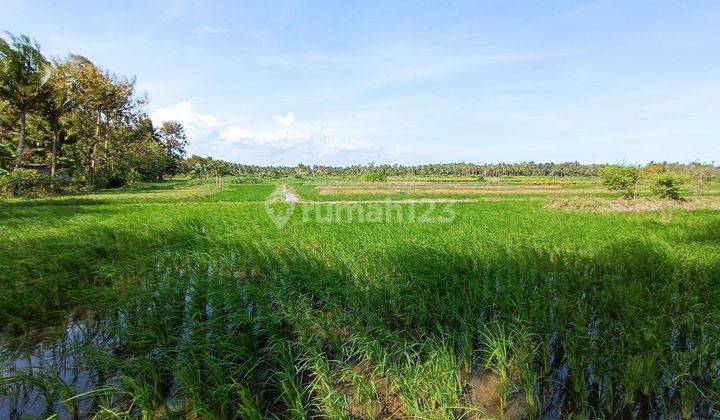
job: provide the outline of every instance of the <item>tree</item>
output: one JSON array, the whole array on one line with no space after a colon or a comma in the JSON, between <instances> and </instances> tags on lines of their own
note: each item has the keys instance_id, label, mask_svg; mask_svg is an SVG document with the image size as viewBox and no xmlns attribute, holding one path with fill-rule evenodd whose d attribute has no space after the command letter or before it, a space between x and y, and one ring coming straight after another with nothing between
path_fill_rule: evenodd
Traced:
<instances>
[{"instance_id":1,"label":"tree","mask_svg":"<svg viewBox=\"0 0 720 420\"><path fill-rule=\"evenodd\" d=\"M81 136L86 146L87 161L86 168L88 172L95 172L97 160L97 147L104 139L104 159L107 160L108 156L109 142L108 127L112 121L120 122L140 104L133 100L134 86L134 80L120 78L101 70L89 60L79 55L71 55L68 61L68 70L72 86L72 92L77 98L79 110L78 117L81 131L85 127L93 127L93 133L84 132Z\"/></svg>"},{"instance_id":2,"label":"tree","mask_svg":"<svg viewBox=\"0 0 720 420\"><path fill-rule=\"evenodd\" d=\"M24 152L27 135L27 120L30 113L36 110L43 97L44 92L42 80L42 71L47 62L41 53L39 44L25 35L16 36L9 33L10 43L0 37L0 97L6 102L10 112L19 124L19 131L16 155L15 170L19 167L23 159Z\"/></svg>"},{"instance_id":3,"label":"tree","mask_svg":"<svg viewBox=\"0 0 720 420\"><path fill-rule=\"evenodd\" d=\"M643 175L651 177L664 173L666 169L664 165L659 163L649 162L642 170Z\"/></svg>"},{"instance_id":4,"label":"tree","mask_svg":"<svg viewBox=\"0 0 720 420\"><path fill-rule=\"evenodd\" d=\"M205 166L207 171L214 179L216 187L222 187L222 176L226 174L226 169L225 162L217 160L213 160L212 158L208 158L208 161Z\"/></svg>"},{"instance_id":5,"label":"tree","mask_svg":"<svg viewBox=\"0 0 720 420\"><path fill-rule=\"evenodd\" d=\"M180 170L182 161L186 154L186 149L188 142L184 127L177 121L164 121L158 131L158 137L164 149L165 155L167 162L167 166L164 172L170 175L176 175Z\"/></svg>"},{"instance_id":6,"label":"tree","mask_svg":"<svg viewBox=\"0 0 720 420\"><path fill-rule=\"evenodd\" d=\"M639 176L639 172L637 168L628 166L608 166L601 169L602 184L612 191L622 191L624 199L630 199L635 197L635 189Z\"/></svg>"},{"instance_id":7,"label":"tree","mask_svg":"<svg viewBox=\"0 0 720 420\"><path fill-rule=\"evenodd\" d=\"M368 172L362 175L361 177L361 181L364 182L383 182L387 181L387 177L384 173L376 171L372 171L374 172Z\"/></svg>"},{"instance_id":8,"label":"tree","mask_svg":"<svg viewBox=\"0 0 720 420\"><path fill-rule=\"evenodd\" d=\"M47 123L52 134L52 143L50 155L51 162L50 167L51 177L55 177L58 156L60 148L65 136L64 121L65 117L76 108L77 103L71 93L69 81L67 73L67 65L57 62L46 66L44 79L49 93L45 95L41 107L42 115Z\"/></svg>"},{"instance_id":9,"label":"tree","mask_svg":"<svg viewBox=\"0 0 720 420\"><path fill-rule=\"evenodd\" d=\"M680 200L680 186L686 181L681 177L671 173L665 173L656 176L652 186L652 190L654 194L661 198L669 198L675 200Z\"/></svg>"}]
</instances>

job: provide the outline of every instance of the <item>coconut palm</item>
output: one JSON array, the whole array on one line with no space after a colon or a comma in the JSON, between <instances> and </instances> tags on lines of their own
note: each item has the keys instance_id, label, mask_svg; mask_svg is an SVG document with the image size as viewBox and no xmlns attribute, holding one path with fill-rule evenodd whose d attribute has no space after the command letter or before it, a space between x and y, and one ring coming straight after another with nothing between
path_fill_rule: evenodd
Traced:
<instances>
[{"instance_id":1,"label":"coconut palm","mask_svg":"<svg viewBox=\"0 0 720 420\"><path fill-rule=\"evenodd\" d=\"M55 62L45 67L45 75L42 82L47 88L48 92L44 97L41 106L41 112L49 127L52 134L51 161L50 171L51 177L55 177L59 149L63 141L64 133L63 119L76 108L76 101L71 93L69 84L64 71L64 64Z\"/></svg>"},{"instance_id":2,"label":"coconut palm","mask_svg":"<svg viewBox=\"0 0 720 420\"><path fill-rule=\"evenodd\" d=\"M19 132L15 170L22 162L27 132L27 116L36 109L44 94L44 89L42 81L43 69L48 62L41 53L39 44L25 35L16 36L8 32L9 42L0 37L0 97L8 103L9 111L19 121Z\"/></svg>"}]
</instances>

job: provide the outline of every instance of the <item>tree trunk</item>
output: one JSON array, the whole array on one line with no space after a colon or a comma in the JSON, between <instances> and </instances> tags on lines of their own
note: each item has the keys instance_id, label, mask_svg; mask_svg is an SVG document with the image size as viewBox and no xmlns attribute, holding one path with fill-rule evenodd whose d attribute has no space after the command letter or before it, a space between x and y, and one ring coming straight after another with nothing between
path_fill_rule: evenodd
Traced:
<instances>
[{"instance_id":1,"label":"tree trunk","mask_svg":"<svg viewBox=\"0 0 720 420\"><path fill-rule=\"evenodd\" d=\"M14 170L18 169L21 163L24 151L25 146L26 130L26 114L22 112L20 119L20 128L19 139L17 149L17 156L15 165Z\"/></svg>"},{"instance_id":2,"label":"tree trunk","mask_svg":"<svg viewBox=\"0 0 720 420\"><path fill-rule=\"evenodd\" d=\"M89 159L90 159L89 164L89 169L94 172L95 168L95 149L97 144L100 140L99 136L100 134L101 112L99 109L97 112L95 130L94 139L93 143L90 148L89 153L90 154Z\"/></svg>"},{"instance_id":3,"label":"tree trunk","mask_svg":"<svg viewBox=\"0 0 720 420\"><path fill-rule=\"evenodd\" d=\"M88 154L89 158L88 163L88 172L94 172L95 166L95 143L93 143L89 146L88 150Z\"/></svg>"},{"instance_id":4,"label":"tree trunk","mask_svg":"<svg viewBox=\"0 0 720 420\"><path fill-rule=\"evenodd\" d=\"M54 178L56 173L57 156L59 143L60 134L59 132L55 132L53 138L52 148L51 167L50 169L51 173L51 177Z\"/></svg>"}]
</instances>

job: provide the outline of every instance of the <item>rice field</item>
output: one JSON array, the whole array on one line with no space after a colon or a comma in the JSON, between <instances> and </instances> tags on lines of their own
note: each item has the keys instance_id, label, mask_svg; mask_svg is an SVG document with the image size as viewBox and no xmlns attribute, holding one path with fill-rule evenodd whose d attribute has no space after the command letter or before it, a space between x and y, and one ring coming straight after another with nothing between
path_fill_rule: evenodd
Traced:
<instances>
[{"instance_id":1,"label":"rice field","mask_svg":"<svg viewBox=\"0 0 720 420\"><path fill-rule=\"evenodd\" d=\"M586 206L568 211L547 206L556 200L587 199L609 202L614 198L591 179L560 185L535 182L459 183L393 180L378 185L341 180L284 180L252 184L225 182L222 186L184 181L76 196L0 201L0 368L0 418L41 417L260 418L509 418L634 417L707 418L720 416L720 211L701 208L602 212ZM264 202L283 185L299 197L300 203ZM393 203L388 211L374 203L385 200L443 199L447 202ZM709 186L706 200L715 200L717 185ZM287 215L281 227L269 214ZM379 208L380 218L367 217Z\"/></svg>"}]
</instances>

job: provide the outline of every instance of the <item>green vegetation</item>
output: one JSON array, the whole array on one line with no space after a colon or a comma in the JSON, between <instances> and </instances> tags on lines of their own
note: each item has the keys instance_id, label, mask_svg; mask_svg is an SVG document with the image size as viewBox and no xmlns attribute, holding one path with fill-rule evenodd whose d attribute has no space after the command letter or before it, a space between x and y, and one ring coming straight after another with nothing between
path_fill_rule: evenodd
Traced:
<instances>
[{"instance_id":1,"label":"green vegetation","mask_svg":"<svg viewBox=\"0 0 720 420\"><path fill-rule=\"evenodd\" d=\"M384 173L380 172L372 171L374 172L368 172L363 174L360 178L362 182L383 182L387 181L387 177Z\"/></svg>"},{"instance_id":2,"label":"green vegetation","mask_svg":"<svg viewBox=\"0 0 720 420\"><path fill-rule=\"evenodd\" d=\"M140 181L156 181L180 172L187 141L183 126L175 121L166 121L155 127L144 111L145 98L136 96L134 90L135 81L101 69L84 57L72 54L62 60L49 60L41 53L39 45L28 37L9 35L9 41L0 38L0 196L38 195L56 192L82 191L98 188L127 186Z\"/></svg>"},{"instance_id":3,"label":"green vegetation","mask_svg":"<svg viewBox=\"0 0 720 420\"><path fill-rule=\"evenodd\" d=\"M665 173L655 177L652 188L654 194L661 198L669 198L675 200L680 199L680 186L685 183L685 180L681 177L675 174Z\"/></svg>"},{"instance_id":4,"label":"green vegetation","mask_svg":"<svg viewBox=\"0 0 720 420\"><path fill-rule=\"evenodd\" d=\"M602 184L612 191L622 191L624 199L630 199L635 197L635 190L640 174L637 168L633 167L617 166L607 166L601 170Z\"/></svg>"},{"instance_id":5,"label":"green vegetation","mask_svg":"<svg viewBox=\"0 0 720 420\"><path fill-rule=\"evenodd\" d=\"M267 215L262 201L285 180L263 183L226 177L219 188L213 179L203 177L82 195L1 201L0 318L4 329L0 407L24 407L23 395L41 396L29 409L34 417L58 413L97 413L101 416L286 418L401 417L424 418L578 416L618 417L623 416L711 417L720 405L720 347L720 258L718 212L710 210L624 213L562 212L542 206L554 193L545 191L534 200L508 194L495 201L452 203L456 217L449 223L327 221L327 207L297 203L288 223L280 230ZM55 361L33 371L23 368L31 353ZM439 211L439 203L393 205L404 211ZM303 188L315 190L312 180L291 184L304 200ZM90 379L82 386L64 373L66 368ZM496 188L529 189L512 184Z\"/></svg>"}]
</instances>

